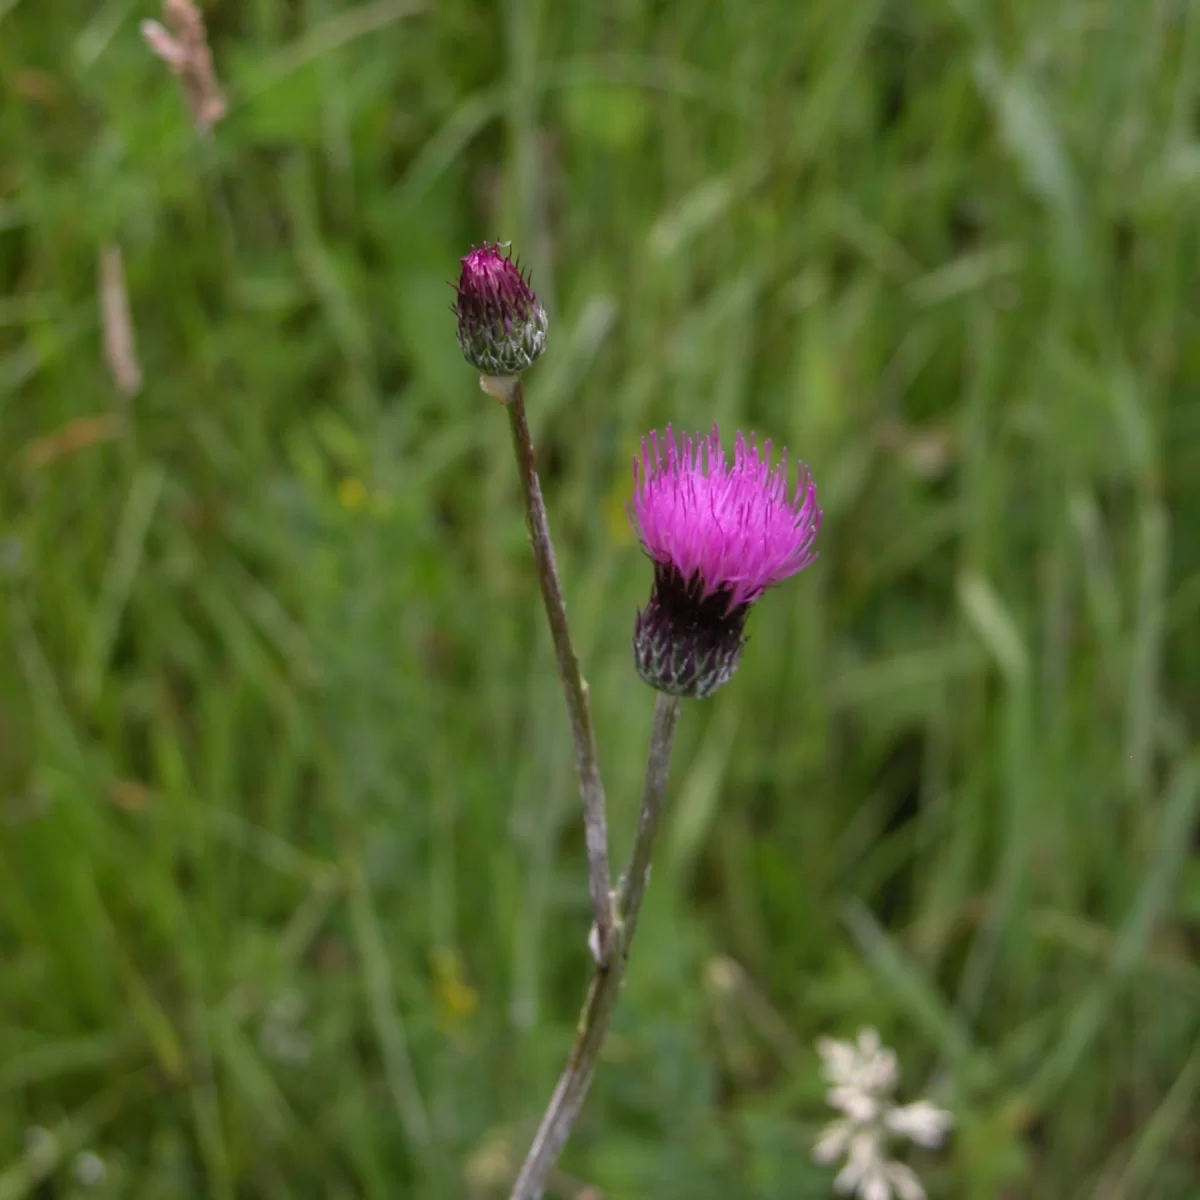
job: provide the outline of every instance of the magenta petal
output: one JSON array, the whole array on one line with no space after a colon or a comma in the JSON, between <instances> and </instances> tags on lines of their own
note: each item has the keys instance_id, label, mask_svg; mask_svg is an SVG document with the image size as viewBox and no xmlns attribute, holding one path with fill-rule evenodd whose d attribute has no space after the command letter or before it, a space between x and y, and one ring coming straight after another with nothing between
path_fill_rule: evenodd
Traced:
<instances>
[{"instance_id":1,"label":"magenta petal","mask_svg":"<svg viewBox=\"0 0 1200 1200\"><path fill-rule=\"evenodd\" d=\"M676 435L669 425L663 435L653 432L642 443L640 459L634 463L634 491L629 510L630 520L644 548L659 566L672 568L685 581L698 581L702 598L721 593L730 611L754 601L763 591L805 568L815 557L814 545L822 517L811 475L802 462L797 464L795 486L789 491L786 451L778 465L771 467L771 443L737 433L732 463L727 459L716 424L708 436Z\"/></svg>"}]
</instances>

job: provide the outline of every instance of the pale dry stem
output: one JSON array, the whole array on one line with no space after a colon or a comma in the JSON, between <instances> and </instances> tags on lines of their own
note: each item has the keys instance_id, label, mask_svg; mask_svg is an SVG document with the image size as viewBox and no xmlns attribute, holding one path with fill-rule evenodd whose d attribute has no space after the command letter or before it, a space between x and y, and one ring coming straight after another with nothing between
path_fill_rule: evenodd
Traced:
<instances>
[{"instance_id":1,"label":"pale dry stem","mask_svg":"<svg viewBox=\"0 0 1200 1200\"><path fill-rule=\"evenodd\" d=\"M189 113L198 132L206 133L226 114L227 106L216 75L202 13L191 0L163 0L163 14L165 25L153 20L144 20L141 25L142 36L153 53L164 62L181 83Z\"/></svg>"},{"instance_id":2,"label":"pale dry stem","mask_svg":"<svg viewBox=\"0 0 1200 1200\"><path fill-rule=\"evenodd\" d=\"M121 250L117 244L111 243L101 249L99 269L99 295L105 359L113 379L122 395L127 398L136 394L142 387L142 373L137 354Z\"/></svg>"}]
</instances>

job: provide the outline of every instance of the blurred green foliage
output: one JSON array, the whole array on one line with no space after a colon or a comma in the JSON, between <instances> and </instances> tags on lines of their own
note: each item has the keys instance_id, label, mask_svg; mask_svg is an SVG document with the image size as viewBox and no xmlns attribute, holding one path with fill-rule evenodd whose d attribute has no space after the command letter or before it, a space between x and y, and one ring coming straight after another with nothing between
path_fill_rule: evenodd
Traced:
<instances>
[{"instance_id":1,"label":"blurred green foliage","mask_svg":"<svg viewBox=\"0 0 1200 1200\"><path fill-rule=\"evenodd\" d=\"M0 1199L102 1194L139 1197L501 1197L565 1057L588 971L588 910L572 752L525 537L504 420L458 357L446 283L472 241L512 237L553 317L549 352L529 378L530 406L572 615L595 706L618 861L631 836L652 696L633 678L627 638L650 577L622 516L636 439L656 424L758 428L810 462L827 512L819 564L758 604L744 666L719 697L684 712L669 819L613 1040L557 1186L561 1196L817 1198L832 1186L808 1156L825 1112L812 1040L874 1023L900 1052L908 1096L925 1090L958 1114L951 1147L912 1159L935 1198L1194 1197L1200 1192L1200 864L1197 859L1200 567L1200 7L1191 0L372 0L218 0L207 11L230 113L209 138L196 138L176 83L138 37L142 0L0 0ZM104 368L96 263L108 243L122 247L145 386L123 399ZM108 1165L102 1187L73 1183L74 1154L87 1146Z\"/></svg>"}]
</instances>

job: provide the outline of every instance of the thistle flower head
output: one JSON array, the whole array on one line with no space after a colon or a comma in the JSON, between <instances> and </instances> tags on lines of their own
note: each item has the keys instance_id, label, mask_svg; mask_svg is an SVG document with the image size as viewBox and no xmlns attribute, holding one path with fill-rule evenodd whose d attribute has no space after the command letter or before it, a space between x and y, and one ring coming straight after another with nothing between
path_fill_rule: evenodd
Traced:
<instances>
[{"instance_id":1,"label":"thistle flower head","mask_svg":"<svg viewBox=\"0 0 1200 1200\"><path fill-rule=\"evenodd\" d=\"M485 376L506 378L519 375L531 366L545 349L548 319L526 277L499 244L486 243L473 249L461 260L462 268L456 288L457 298L453 310L457 318L458 342L468 362Z\"/></svg>"},{"instance_id":2,"label":"thistle flower head","mask_svg":"<svg viewBox=\"0 0 1200 1200\"><path fill-rule=\"evenodd\" d=\"M737 434L732 462L726 457L716 425L708 437L676 436L671 427L644 440L641 455L634 463L634 493L628 514L643 547L654 563L654 583L649 605L637 615L634 640L635 659L641 679L662 691L702 699L727 682L737 667L744 646L743 631L751 605L767 589L806 567L816 557L813 548L822 517L809 471L799 463L795 487L789 492L787 454L776 467L771 466L771 444Z\"/></svg>"},{"instance_id":3,"label":"thistle flower head","mask_svg":"<svg viewBox=\"0 0 1200 1200\"><path fill-rule=\"evenodd\" d=\"M823 1061L822 1073L831 1086L826 1099L842 1115L825 1127L819 1135L812 1155L818 1163L829 1165L844 1157L846 1162L834 1181L835 1192L871 1200L925 1200L926 1192L911 1167L888 1157L889 1144L902 1138L932 1149L940 1146L953 1124L952 1116L926 1099L898 1106L892 1098L900 1077L896 1054L882 1045L878 1033L870 1028L861 1030L855 1043L824 1037L816 1044Z\"/></svg>"}]
</instances>

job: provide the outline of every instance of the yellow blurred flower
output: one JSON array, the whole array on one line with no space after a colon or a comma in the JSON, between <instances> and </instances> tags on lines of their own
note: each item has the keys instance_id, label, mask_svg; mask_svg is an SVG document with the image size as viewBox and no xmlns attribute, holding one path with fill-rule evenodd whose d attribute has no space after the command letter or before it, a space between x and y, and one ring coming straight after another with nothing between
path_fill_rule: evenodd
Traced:
<instances>
[{"instance_id":1,"label":"yellow blurred flower","mask_svg":"<svg viewBox=\"0 0 1200 1200\"><path fill-rule=\"evenodd\" d=\"M362 508L368 498L368 493L365 485L359 478L351 476L344 479L337 485L337 499L343 508L352 511Z\"/></svg>"},{"instance_id":2,"label":"yellow blurred flower","mask_svg":"<svg viewBox=\"0 0 1200 1200\"><path fill-rule=\"evenodd\" d=\"M502 1189L506 1191L511 1184L515 1168L510 1140L504 1133L494 1132L488 1135L485 1141L470 1154L464 1167L464 1176L472 1195L491 1195Z\"/></svg>"},{"instance_id":3,"label":"yellow blurred flower","mask_svg":"<svg viewBox=\"0 0 1200 1200\"><path fill-rule=\"evenodd\" d=\"M465 972L461 957L455 949L445 946L437 946L430 951L430 962L433 992L438 1011L439 1023L445 1031L451 1032L457 1029L472 1015L479 1005L479 995L464 979Z\"/></svg>"}]
</instances>

